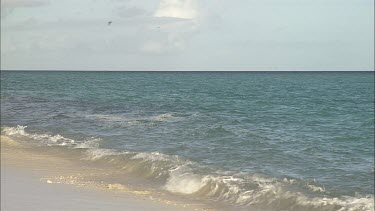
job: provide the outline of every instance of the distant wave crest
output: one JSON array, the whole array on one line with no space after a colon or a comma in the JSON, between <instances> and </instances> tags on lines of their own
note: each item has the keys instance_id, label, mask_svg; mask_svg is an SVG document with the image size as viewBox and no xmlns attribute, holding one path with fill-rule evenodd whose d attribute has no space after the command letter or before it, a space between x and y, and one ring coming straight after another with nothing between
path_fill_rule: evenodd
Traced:
<instances>
[{"instance_id":1,"label":"distant wave crest","mask_svg":"<svg viewBox=\"0 0 375 211\"><path fill-rule=\"evenodd\" d=\"M157 123L168 122L175 122L180 121L184 118L172 113L162 113L164 114L160 114L152 116L147 116L139 117L120 115L116 115L110 114L112 115L102 114L94 114L86 115L85 118L110 123L124 125L152 125Z\"/></svg>"}]
</instances>

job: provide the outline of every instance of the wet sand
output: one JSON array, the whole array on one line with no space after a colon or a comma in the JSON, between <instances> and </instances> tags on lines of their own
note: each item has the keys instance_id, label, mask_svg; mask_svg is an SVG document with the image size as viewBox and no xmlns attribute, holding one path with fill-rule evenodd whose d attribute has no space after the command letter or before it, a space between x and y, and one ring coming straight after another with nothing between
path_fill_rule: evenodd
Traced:
<instances>
[{"instance_id":1,"label":"wet sand","mask_svg":"<svg viewBox=\"0 0 375 211\"><path fill-rule=\"evenodd\" d=\"M152 195L146 193L131 191L114 191L116 184L99 186L95 185L76 183L77 178L70 176L77 166L69 161L56 157L41 153L39 154L24 147L6 136L1 136L1 210L7 211L20 210L36 210L40 211L63 210L81 211L88 210L110 210L114 211L121 210L138 210L165 211L211 210L198 205L189 205L178 202L174 202L157 199L154 199Z\"/></svg>"}]
</instances>

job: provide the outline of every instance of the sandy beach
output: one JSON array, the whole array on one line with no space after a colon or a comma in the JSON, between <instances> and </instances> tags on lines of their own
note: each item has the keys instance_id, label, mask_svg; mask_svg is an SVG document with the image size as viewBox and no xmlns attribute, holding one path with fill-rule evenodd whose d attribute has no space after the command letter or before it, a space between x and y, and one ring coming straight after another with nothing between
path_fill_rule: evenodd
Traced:
<instances>
[{"instance_id":1,"label":"sandy beach","mask_svg":"<svg viewBox=\"0 0 375 211\"><path fill-rule=\"evenodd\" d=\"M20 210L37 210L41 211L62 210L123 210L182 210L209 210L198 205L189 205L181 203L158 199L146 192L125 190L116 190L116 184L99 186L101 185L79 183L77 178L73 176L67 176L73 174L76 166L69 161L43 153L38 153L20 145L16 142L5 136L1 136L1 210L7 211Z\"/></svg>"}]
</instances>

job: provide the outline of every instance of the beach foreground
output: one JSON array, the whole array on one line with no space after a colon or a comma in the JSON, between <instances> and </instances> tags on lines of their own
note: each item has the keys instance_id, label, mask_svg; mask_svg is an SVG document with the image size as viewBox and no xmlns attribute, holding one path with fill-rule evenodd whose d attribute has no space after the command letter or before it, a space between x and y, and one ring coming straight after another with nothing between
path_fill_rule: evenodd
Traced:
<instances>
[{"instance_id":1,"label":"beach foreground","mask_svg":"<svg viewBox=\"0 0 375 211\"><path fill-rule=\"evenodd\" d=\"M187 205L182 203L169 201L163 201L160 199L155 199L147 193L124 191L113 191L115 185L104 185L101 187L94 184L80 184L74 176L66 176L72 173L77 166L65 160L45 154L40 154L31 151L6 136L1 136L1 210L7 211L16 210L37 210L41 211L60 210L82 211L87 210L151 210L155 211L162 210L180 210L184 211L193 210L213 210L195 205Z\"/></svg>"}]
</instances>

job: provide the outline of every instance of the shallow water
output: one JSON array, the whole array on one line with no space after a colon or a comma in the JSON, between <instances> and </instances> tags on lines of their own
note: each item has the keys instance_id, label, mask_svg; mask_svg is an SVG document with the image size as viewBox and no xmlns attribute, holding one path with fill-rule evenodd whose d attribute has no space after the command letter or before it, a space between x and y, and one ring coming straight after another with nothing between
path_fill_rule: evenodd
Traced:
<instances>
[{"instance_id":1,"label":"shallow water","mask_svg":"<svg viewBox=\"0 0 375 211\"><path fill-rule=\"evenodd\" d=\"M129 174L140 175L143 179L168 192L203 198L209 201L219 200L231 205L244 207L251 206L268 210L373 210L374 180L374 72L315 72L281 72L221 72L164 72L2 72L1 74L1 121L2 133L21 140L44 146L60 146L72 150L85 149L83 155L88 160L105 162Z\"/></svg>"}]
</instances>

